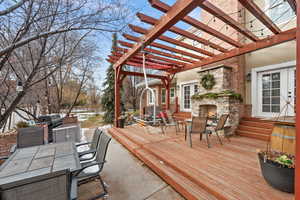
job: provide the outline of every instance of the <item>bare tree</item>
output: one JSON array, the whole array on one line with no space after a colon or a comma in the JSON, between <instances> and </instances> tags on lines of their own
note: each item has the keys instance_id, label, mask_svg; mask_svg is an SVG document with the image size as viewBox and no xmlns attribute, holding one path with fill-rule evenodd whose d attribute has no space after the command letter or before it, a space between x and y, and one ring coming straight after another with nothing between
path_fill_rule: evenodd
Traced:
<instances>
[{"instance_id":1,"label":"bare tree","mask_svg":"<svg viewBox=\"0 0 300 200\"><path fill-rule=\"evenodd\" d=\"M19 2L11 1L0 1L0 36L0 122L0 128L3 127L12 112L16 111L19 106L26 95L42 82L47 83L59 69L64 69L69 63L73 66L77 65L79 61L83 62L83 58L85 50L84 45L80 45L89 36L92 31L99 33L120 31L126 23L127 17L130 12L121 0L20 0ZM23 91L16 92L16 84L22 83ZM85 76L79 80L86 80L86 73ZM86 62L83 66L87 66Z\"/></svg>"}]
</instances>

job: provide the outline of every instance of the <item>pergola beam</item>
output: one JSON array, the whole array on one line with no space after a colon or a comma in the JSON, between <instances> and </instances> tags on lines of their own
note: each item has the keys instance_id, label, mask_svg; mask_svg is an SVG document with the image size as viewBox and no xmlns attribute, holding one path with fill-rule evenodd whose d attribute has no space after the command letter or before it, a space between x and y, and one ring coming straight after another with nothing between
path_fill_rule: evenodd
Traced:
<instances>
[{"instance_id":1,"label":"pergola beam","mask_svg":"<svg viewBox=\"0 0 300 200\"><path fill-rule=\"evenodd\" d=\"M156 66L151 65L147 65L147 68L152 69L164 71L169 71L174 69L171 67L165 68L167 67L162 68L155 65ZM141 68L144 66L140 63L139 63L129 60L130 61L126 61L124 65L127 65L135 67ZM119 60L115 58L109 58L107 61L114 64Z\"/></svg>"},{"instance_id":2,"label":"pergola beam","mask_svg":"<svg viewBox=\"0 0 300 200\"><path fill-rule=\"evenodd\" d=\"M169 12L166 15L162 16L158 23L151 30L143 39L144 40L140 42L136 45L125 55L120 58L118 62L114 64L114 68L118 67L125 63L126 61L140 50L148 45L152 42L159 36L169 29L172 26L178 22L181 18L185 16L201 4L201 3L206 0L179 0L170 8Z\"/></svg>"},{"instance_id":3,"label":"pergola beam","mask_svg":"<svg viewBox=\"0 0 300 200\"><path fill-rule=\"evenodd\" d=\"M190 59L186 58L181 56L179 56L172 54L156 50L156 49L147 48L143 49L148 52L149 52L159 55L167 57L172 58L183 61L190 63L194 63L197 61ZM121 45L125 47L132 48L134 47L134 44L127 42L123 41L119 41L117 42L121 44Z\"/></svg>"},{"instance_id":4,"label":"pergola beam","mask_svg":"<svg viewBox=\"0 0 300 200\"><path fill-rule=\"evenodd\" d=\"M159 39L166 42L176 45L180 47L185 47L183 48L189 49L202 54L209 56L213 56L216 55L206 50L199 48L198 48L194 46L180 41L163 35L162 35L157 38ZM145 29L141 27L130 24L129 27L135 32L141 34L147 34L149 30Z\"/></svg>"},{"instance_id":5,"label":"pergola beam","mask_svg":"<svg viewBox=\"0 0 300 200\"><path fill-rule=\"evenodd\" d=\"M205 58L204 57L188 52L165 45L156 42L152 42L150 46L156 47L157 48L166 50L171 52L176 53L187 56L193 58L201 60ZM141 39L137 37L127 34L123 34L124 37L128 40L136 42L139 44L141 41Z\"/></svg>"},{"instance_id":6,"label":"pergola beam","mask_svg":"<svg viewBox=\"0 0 300 200\"><path fill-rule=\"evenodd\" d=\"M176 34L190 39L196 41L200 43L208 46L217 50L221 52L227 52L228 50L219 45L216 44L200 37L190 32L189 32L177 27L178 26L173 26L168 30ZM154 18L149 16L142 13L137 13L138 18L143 22L151 25L155 25L158 21L158 20Z\"/></svg>"},{"instance_id":7,"label":"pergola beam","mask_svg":"<svg viewBox=\"0 0 300 200\"><path fill-rule=\"evenodd\" d=\"M237 41L234 40L222 33L197 20L189 16L186 16L181 19L181 20L207 33L220 39L221 40L226 42L236 47L242 47L243 45ZM171 9L172 8L168 5L158 0L151 0L150 2L152 6L153 7L161 11L166 13L170 11ZM200 4L199 6L201 6Z\"/></svg>"},{"instance_id":8,"label":"pergola beam","mask_svg":"<svg viewBox=\"0 0 300 200\"><path fill-rule=\"evenodd\" d=\"M145 62L145 63L147 67L150 66L153 68L151 69L163 70L173 68L172 66L159 64L154 62L148 61ZM142 65L143 64L143 60L140 58L133 57L132 59L131 57L129 61L132 62ZM119 58L119 56L110 56L108 57L114 61L117 61Z\"/></svg>"},{"instance_id":9,"label":"pergola beam","mask_svg":"<svg viewBox=\"0 0 300 200\"><path fill-rule=\"evenodd\" d=\"M287 1L292 9L293 9L294 12L297 13L297 4L296 0L287 0Z\"/></svg>"},{"instance_id":10,"label":"pergola beam","mask_svg":"<svg viewBox=\"0 0 300 200\"><path fill-rule=\"evenodd\" d=\"M253 0L239 0L240 3L250 12L260 21L270 30L275 34L277 34L281 32L280 28L263 12L265 11L263 11L257 6Z\"/></svg>"},{"instance_id":11,"label":"pergola beam","mask_svg":"<svg viewBox=\"0 0 300 200\"><path fill-rule=\"evenodd\" d=\"M212 58L208 58L204 60L194 64L193 65L182 70L183 71L188 70L199 67L211 64L225 60L231 58L238 56L258 50L262 49L276 45L281 44L281 43L293 40L296 38L296 28L289 30L265 39L255 42L248 44L241 48L236 48L232 50L228 51L230 52L220 54Z\"/></svg>"},{"instance_id":12,"label":"pergola beam","mask_svg":"<svg viewBox=\"0 0 300 200\"><path fill-rule=\"evenodd\" d=\"M185 63L180 62L165 58L157 56L151 54L147 54L146 57L146 61L155 62L159 63L157 64L168 65L172 65L177 66L178 64L178 68L180 66L184 67L185 65ZM112 53L116 56L119 56L120 57L124 55L127 51L123 51L123 53L114 52ZM140 54L138 54L133 58L137 58L142 59L142 54L138 53Z\"/></svg>"},{"instance_id":13,"label":"pergola beam","mask_svg":"<svg viewBox=\"0 0 300 200\"><path fill-rule=\"evenodd\" d=\"M120 73L125 75L132 76L144 77L144 74L139 72L138 72L123 71ZM164 80L167 79L167 76L164 76L152 74L147 74L146 73L147 77L152 78Z\"/></svg>"},{"instance_id":14,"label":"pergola beam","mask_svg":"<svg viewBox=\"0 0 300 200\"><path fill-rule=\"evenodd\" d=\"M224 22L225 23L229 25L242 34L253 41L258 41L259 39L257 36L247 29L241 24L224 12L219 8L215 6L211 3L208 0L201 5L201 9L202 8L214 16L218 18Z\"/></svg>"}]
</instances>

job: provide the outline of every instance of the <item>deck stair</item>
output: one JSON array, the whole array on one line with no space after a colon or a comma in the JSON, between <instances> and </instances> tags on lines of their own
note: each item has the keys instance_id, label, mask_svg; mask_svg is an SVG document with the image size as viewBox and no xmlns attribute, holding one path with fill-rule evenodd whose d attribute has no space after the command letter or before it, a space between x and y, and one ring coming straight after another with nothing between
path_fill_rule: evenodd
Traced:
<instances>
[{"instance_id":1,"label":"deck stair","mask_svg":"<svg viewBox=\"0 0 300 200\"><path fill-rule=\"evenodd\" d=\"M242 118L238 127L235 134L246 137L253 138L265 141L268 141L272 132L274 121L267 120L263 120L258 118Z\"/></svg>"}]
</instances>

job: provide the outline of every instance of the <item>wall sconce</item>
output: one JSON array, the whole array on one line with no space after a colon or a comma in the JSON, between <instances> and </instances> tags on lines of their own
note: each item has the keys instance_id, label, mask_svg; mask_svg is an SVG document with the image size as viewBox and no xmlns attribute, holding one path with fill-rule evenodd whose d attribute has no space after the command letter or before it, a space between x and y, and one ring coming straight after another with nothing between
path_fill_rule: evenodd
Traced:
<instances>
[{"instance_id":1,"label":"wall sconce","mask_svg":"<svg viewBox=\"0 0 300 200\"><path fill-rule=\"evenodd\" d=\"M247 73L246 77L246 81L250 82L252 77L251 78L251 73L249 73L251 72Z\"/></svg>"}]
</instances>

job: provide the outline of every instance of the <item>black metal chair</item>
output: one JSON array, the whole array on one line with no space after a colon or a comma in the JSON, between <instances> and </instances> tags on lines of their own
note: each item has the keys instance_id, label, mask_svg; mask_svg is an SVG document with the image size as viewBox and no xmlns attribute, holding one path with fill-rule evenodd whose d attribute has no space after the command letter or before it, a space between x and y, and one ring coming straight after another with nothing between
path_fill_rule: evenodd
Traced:
<instances>
[{"instance_id":1,"label":"black metal chair","mask_svg":"<svg viewBox=\"0 0 300 200\"><path fill-rule=\"evenodd\" d=\"M77 179L73 179L69 170L63 170L47 174L24 179L16 181L9 183L0 183L0 200L33 200L37 199L50 200L77 200L77 186L76 181L72 183L72 181Z\"/></svg>"},{"instance_id":2,"label":"black metal chair","mask_svg":"<svg viewBox=\"0 0 300 200\"><path fill-rule=\"evenodd\" d=\"M109 144L111 140L111 138L105 134L103 132L100 137L100 141L98 146L97 149L95 160L89 162L83 163L82 164L82 168L74 174L74 177L76 177L79 185L84 184L96 179L99 179L100 183L101 188L102 186L103 192L92 198L90 199L95 199L99 198L106 197L108 192L107 191L106 186L102 179L100 175L101 171L103 170L104 164L106 161L105 159ZM93 170L91 171L87 170L89 169Z\"/></svg>"},{"instance_id":3,"label":"black metal chair","mask_svg":"<svg viewBox=\"0 0 300 200\"><path fill-rule=\"evenodd\" d=\"M81 152L78 152L79 158L81 162L84 161L86 161L94 159L95 157L98 145L99 145L100 137L103 133L103 131L102 130L97 128L94 132L91 142L87 142L81 143L76 145L76 147L85 146L83 145L88 145L89 147L89 149Z\"/></svg>"}]
</instances>

